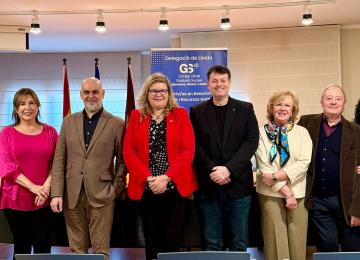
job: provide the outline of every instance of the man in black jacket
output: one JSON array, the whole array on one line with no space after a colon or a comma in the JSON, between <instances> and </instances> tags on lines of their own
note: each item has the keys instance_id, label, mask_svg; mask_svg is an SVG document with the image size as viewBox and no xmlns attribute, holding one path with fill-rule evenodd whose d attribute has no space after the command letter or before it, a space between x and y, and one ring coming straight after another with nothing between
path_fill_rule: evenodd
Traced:
<instances>
[{"instance_id":1,"label":"man in black jacket","mask_svg":"<svg viewBox=\"0 0 360 260\"><path fill-rule=\"evenodd\" d=\"M195 195L196 202L199 208L203 237L203 250L221 250L221 240L223 231L228 235L229 249L233 251L246 251L248 236L248 215L251 202L251 194L253 190L253 180L251 158L257 149L259 137L258 124L251 103L241 101L231 98L228 94L231 82L231 73L229 69L219 65L214 65L208 72L208 87L212 98L190 109L190 115L196 138L196 150L194 162L199 188Z\"/></svg>"}]
</instances>

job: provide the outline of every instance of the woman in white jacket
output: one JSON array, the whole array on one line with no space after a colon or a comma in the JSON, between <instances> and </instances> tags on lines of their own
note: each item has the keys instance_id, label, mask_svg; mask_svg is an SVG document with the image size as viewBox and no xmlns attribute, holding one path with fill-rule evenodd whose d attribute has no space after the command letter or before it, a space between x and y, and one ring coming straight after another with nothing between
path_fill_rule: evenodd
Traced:
<instances>
[{"instance_id":1,"label":"woman in white jacket","mask_svg":"<svg viewBox=\"0 0 360 260\"><path fill-rule=\"evenodd\" d=\"M311 160L312 146L312 142L308 132L305 128L294 124L299 111L299 107L298 100L294 93L286 90L282 90L274 93L270 98L267 105L267 115L268 123L260 127L260 134L259 145L256 154L258 169L256 187L261 213L262 232L264 240L265 255L267 260L282 260L288 258L292 260L302 260L306 259L306 242L307 234L308 212L304 205L304 201L306 182L306 173Z\"/></svg>"}]
</instances>

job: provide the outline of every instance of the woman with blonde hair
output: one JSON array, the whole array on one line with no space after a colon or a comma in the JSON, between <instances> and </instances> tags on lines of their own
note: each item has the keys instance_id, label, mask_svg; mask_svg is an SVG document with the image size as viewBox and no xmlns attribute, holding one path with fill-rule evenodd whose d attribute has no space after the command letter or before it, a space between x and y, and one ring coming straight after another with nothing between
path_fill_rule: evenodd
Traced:
<instances>
[{"instance_id":1,"label":"woman with blonde hair","mask_svg":"<svg viewBox=\"0 0 360 260\"><path fill-rule=\"evenodd\" d=\"M262 231L264 242L265 255L267 260L281 260L285 259L298 260L302 260L306 259L306 243L307 233L308 213L304 205L306 178L307 169L311 160L312 146L312 142L308 132L305 128L294 124L299 111L299 106L298 99L293 92L286 90L282 90L274 93L269 99L267 106L267 117L268 121L264 126L260 127L260 136L258 148L256 152L257 165L259 170L257 176L256 188L260 206Z\"/></svg>"},{"instance_id":2,"label":"woman with blonde hair","mask_svg":"<svg viewBox=\"0 0 360 260\"><path fill-rule=\"evenodd\" d=\"M195 147L195 140L191 122L185 109L178 107L169 81L163 74L155 73L147 78L142 88L138 102L139 108L131 113L130 119L125 134L123 156L129 171L128 196L132 199L141 201L141 214L145 241L146 259L157 259L157 253L179 251L184 230L185 219L186 199L197 187L196 180L192 166Z\"/></svg>"}]
</instances>

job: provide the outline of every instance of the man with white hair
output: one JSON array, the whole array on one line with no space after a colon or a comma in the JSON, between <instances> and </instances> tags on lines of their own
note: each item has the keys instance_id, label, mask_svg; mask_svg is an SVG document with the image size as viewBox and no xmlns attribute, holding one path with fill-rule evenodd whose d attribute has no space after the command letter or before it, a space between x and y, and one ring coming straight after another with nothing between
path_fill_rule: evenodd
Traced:
<instances>
[{"instance_id":1,"label":"man with white hair","mask_svg":"<svg viewBox=\"0 0 360 260\"><path fill-rule=\"evenodd\" d=\"M314 226L317 236L317 245L318 251L338 251L340 243L342 251L360 251L360 174L360 167L356 167L360 162L360 127L357 125L345 119L342 115L346 101L346 96L344 91L339 85L331 84L323 92L321 99L321 104L323 111L321 114L307 115L301 117L298 124L304 126L308 130L313 142L312 160L308 169L305 201L305 205L309 208L309 220Z\"/></svg>"}]
</instances>

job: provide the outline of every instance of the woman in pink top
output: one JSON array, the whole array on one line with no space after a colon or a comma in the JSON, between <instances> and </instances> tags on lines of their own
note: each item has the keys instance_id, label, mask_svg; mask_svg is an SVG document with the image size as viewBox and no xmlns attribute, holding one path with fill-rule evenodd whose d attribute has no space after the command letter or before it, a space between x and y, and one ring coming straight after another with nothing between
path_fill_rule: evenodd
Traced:
<instances>
[{"instance_id":1,"label":"woman in pink top","mask_svg":"<svg viewBox=\"0 0 360 260\"><path fill-rule=\"evenodd\" d=\"M13 101L13 111L12 116L15 124L5 127L0 134L0 176L1 180L0 189L0 209L2 209L8 221L11 230L13 234L14 246L14 254L18 254L31 253L32 246L35 253L50 253L51 247L51 210L49 206L50 181L51 177L50 172L55 148L58 136L54 128L39 121L39 111L40 103L36 93L31 89L27 88L23 88L16 92Z\"/></svg>"}]
</instances>

